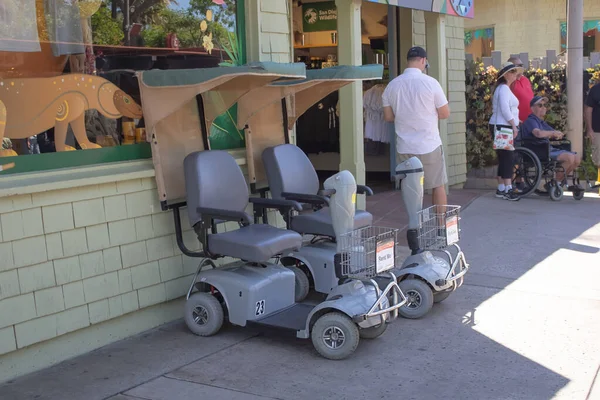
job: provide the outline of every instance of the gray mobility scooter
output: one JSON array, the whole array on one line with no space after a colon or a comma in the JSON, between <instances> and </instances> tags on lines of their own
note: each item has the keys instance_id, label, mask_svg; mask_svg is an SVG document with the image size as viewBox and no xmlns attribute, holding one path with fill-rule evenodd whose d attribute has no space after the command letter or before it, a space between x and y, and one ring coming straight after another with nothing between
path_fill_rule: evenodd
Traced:
<instances>
[{"instance_id":1,"label":"gray mobility scooter","mask_svg":"<svg viewBox=\"0 0 600 400\"><path fill-rule=\"evenodd\" d=\"M307 156L297 147L289 143L286 124L283 129L285 134L277 137L271 133L270 140L253 140L258 131L246 137L248 145L262 151L261 155L271 197L278 199L294 199L302 204L303 210L299 213L282 215L288 228L312 238L305 242L301 250L284 254L280 261L296 274L296 296L299 301L305 298L311 285L317 293L328 294L339 282L333 268L335 255L343 245L335 242L348 242L348 235L338 234L334 229L335 222L354 221L355 235L375 237L388 229L372 226L372 215L365 211L356 211L353 216L343 207L339 207L330 197L331 193L325 185L325 190L319 190L319 181L315 170ZM418 158L411 158L397 167L398 188L402 180L402 194L410 219L408 238L412 255L403 263L400 259L400 251L394 251L395 267L394 272L400 285L400 315L407 318L417 318L426 314L435 302L442 302L453 291L462 285L464 275L468 268L464 255L458 246L459 211L460 207L447 205L439 214L435 208L422 209L423 199L423 168ZM266 105L291 93L295 96L294 106L290 110L284 101L276 112L283 113L283 121L290 125L311 106L323 97L356 79L373 79L379 72L375 71L379 66L348 67L348 66L319 70L308 70L306 79L301 81L276 81L262 88L259 103L253 97L245 96L239 101L244 112L238 122L240 128L250 115L260 114ZM374 279L387 289L386 280L391 275L386 272ZM359 185L356 190L360 194L372 195L369 187ZM432 252L439 253L442 257L434 257ZM411 297L405 299L406 289ZM447 224L449 236L445 236ZM262 222L267 223L266 214Z\"/></svg>"},{"instance_id":2,"label":"gray mobility scooter","mask_svg":"<svg viewBox=\"0 0 600 400\"><path fill-rule=\"evenodd\" d=\"M430 311L434 303L442 302L454 291L462 285L469 266L458 243L460 236L460 206L449 205L441 206L433 206L423 209L423 166L418 158L413 157L396 166L396 176L397 188L401 189L402 196L409 218L407 239L411 254L394 272L397 276L399 285L409 301L398 311L403 317L414 319L422 317Z\"/></svg>"},{"instance_id":3,"label":"gray mobility scooter","mask_svg":"<svg viewBox=\"0 0 600 400\"><path fill-rule=\"evenodd\" d=\"M327 295L342 282L339 278L350 265L342 261L357 263L360 258L356 249L363 249L361 241L376 243L391 239L397 244L398 229L372 226L372 214L356 209L356 194L372 194L372 190L366 186L356 185L355 178L346 170L329 178L324 185L324 190L319 190L319 179L308 157L295 145L285 143L264 148L261 157L268 185L261 193L270 192L272 198L296 201L302 205L302 212L296 213L282 212L287 228L309 237L300 250L287 252L282 255L281 262L296 274L296 301L302 301L308 296L311 285L315 292ZM328 94L354 81L380 78L382 71L382 65L353 67L343 66L319 70L308 70L306 80L277 82L261 89L261 101L248 101L255 96L245 96L240 102L240 108L248 115L259 115L268 104L279 101L287 95L295 95L295 103L289 114L286 106L282 105L283 120L292 122L311 106ZM397 316L397 311L407 300L395 283L396 277L392 275L380 264L371 270L367 264L362 267L362 278L369 280L378 275L388 277L388 283L381 285L380 297L390 295L390 300L394 306L391 320ZM355 191L344 196L334 189L334 183L342 174ZM370 330L361 330L361 337L375 337L385 332L386 326L383 322L380 326ZM389 262L394 265L398 262L399 253L395 247L390 252ZM266 215L256 215L257 220L262 216L264 223L268 223ZM289 138L284 134L279 140L288 142ZM353 257L347 258L341 255L351 253ZM243 124L246 119L240 118L237 123ZM249 143L252 147L252 134ZM372 244L374 252L377 246Z\"/></svg>"},{"instance_id":4,"label":"gray mobility scooter","mask_svg":"<svg viewBox=\"0 0 600 400\"><path fill-rule=\"evenodd\" d=\"M301 338L311 338L316 351L327 359L342 359L351 355L358 345L361 331L379 327L395 309L375 282L350 279L354 272L360 277L363 272L355 268L358 262L349 262L344 281L320 302L296 302L295 297L295 274L278 263L278 255L301 248L302 238L297 232L277 228L267 224L252 224L246 210L249 206L254 209L301 210L302 206L296 201L249 197L248 186L238 162L229 152L208 149L206 124L228 109L245 94L277 79L305 79L305 70L298 65L264 63L248 67L177 71L150 71L139 74L140 88L148 132L152 142L158 189L163 209L173 209L177 244L184 255L202 258L186 297L185 320L191 332L203 336L217 334L226 318L232 324L243 326L251 323L292 330ZM202 244L202 251L192 251L185 245L180 209L186 207L190 227ZM332 182L333 190L343 196L353 198L356 189L341 172ZM367 252L363 245L360 262L374 264L377 251ZM242 260L218 267L215 260L229 256ZM236 223L239 227L222 232L221 226L227 221ZM343 256L348 260L350 251ZM184 175L183 183L178 174Z\"/></svg>"}]
</instances>

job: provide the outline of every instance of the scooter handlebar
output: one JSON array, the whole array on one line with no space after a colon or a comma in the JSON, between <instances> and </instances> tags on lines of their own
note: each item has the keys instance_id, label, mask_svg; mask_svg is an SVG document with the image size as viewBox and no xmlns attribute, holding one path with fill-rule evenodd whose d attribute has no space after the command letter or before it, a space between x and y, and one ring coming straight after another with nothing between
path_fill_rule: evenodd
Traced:
<instances>
[{"instance_id":1,"label":"scooter handlebar","mask_svg":"<svg viewBox=\"0 0 600 400\"><path fill-rule=\"evenodd\" d=\"M372 196L373 194L373 190L369 187L365 185L357 185L357 194L364 194L367 196Z\"/></svg>"}]
</instances>

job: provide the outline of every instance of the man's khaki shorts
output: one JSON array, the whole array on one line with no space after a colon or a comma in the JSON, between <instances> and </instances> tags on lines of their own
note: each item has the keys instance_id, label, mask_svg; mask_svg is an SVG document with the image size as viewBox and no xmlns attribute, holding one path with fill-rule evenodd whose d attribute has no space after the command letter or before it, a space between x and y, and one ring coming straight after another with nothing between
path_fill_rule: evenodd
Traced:
<instances>
[{"instance_id":1,"label":"man's khaki shorts","mask_svg":"<svg viewBox=\"0 0 600 400\"><path fill-rule=\"evenodd\" d=\"M592 141L592 160L594 164L600 168L600 132L593 132Z\"/></svg>"},{"instance_id":2,"label":"man's khaki shorts","mask_svg":"<svg viewBox=\"0 0 600 400\"><path fill-rule=\"evenodd\" d=\"M422 162L424 170L424 189L432 189L443 186L448 182L444 155L443 153L442 146L437 148L437 149L430 153L418 155L412 154L396 154L396 162L399 164L414 156L415 156Z\"/></svg>"}]
</instances>

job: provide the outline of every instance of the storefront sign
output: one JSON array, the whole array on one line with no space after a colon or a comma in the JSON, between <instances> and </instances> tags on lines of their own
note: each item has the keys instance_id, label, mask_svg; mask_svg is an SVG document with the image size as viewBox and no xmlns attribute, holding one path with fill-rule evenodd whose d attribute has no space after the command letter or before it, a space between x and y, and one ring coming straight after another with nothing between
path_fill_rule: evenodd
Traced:
<instances>
[{"instance_id":1,"label":"storefront sign","mask_svg":"<svg viewBox=\"0 0 600 400\"><path fill-rule=\"evenodd\" d=\"M303 32L313 32L337 30L337 9L334 1L328 1L330 2L310 3L306 3L302 5L303 19Z\"/></svg>"},{"instance_id":2,"label":"storefront sign","mask_svg":"<svg viewBox=\"0 0 600 400\"><path fill-rule=\"evenodd\" d=\"M474 18L474 4L475 0L368 0L371 2L397 6L419 10L427 11L462 17L469 18Z\"/></svg>"}]
</instances>

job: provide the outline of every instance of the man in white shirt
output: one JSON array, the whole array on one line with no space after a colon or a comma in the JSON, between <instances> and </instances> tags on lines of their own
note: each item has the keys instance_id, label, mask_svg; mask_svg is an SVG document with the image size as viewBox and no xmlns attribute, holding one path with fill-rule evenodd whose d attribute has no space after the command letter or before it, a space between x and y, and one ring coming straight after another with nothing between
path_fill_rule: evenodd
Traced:
<instances>
[{"instance_id":1,"label":"man in white shirt","mask_svg":"<svg viewBox=\"0 0 600 400\"><path fill-rule=\"evenodd\" d=\"M407 54L407 67L403 73L389 83L383 94L384 117L386 121L395 123L395 130L397 137L397 163L402 162L414 156L420 159L424 167L424 189L433 189L433 205L447 205L445 186L447 179L446 167L438 125L439 119L448 119L450 112L447 99L439 82L433 78L423 73L428 64L425 50L420 47L412 47Z\"/></svg>"}]
</instances>

